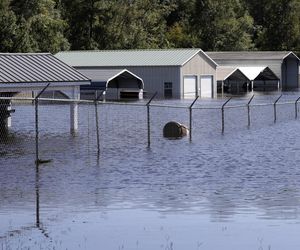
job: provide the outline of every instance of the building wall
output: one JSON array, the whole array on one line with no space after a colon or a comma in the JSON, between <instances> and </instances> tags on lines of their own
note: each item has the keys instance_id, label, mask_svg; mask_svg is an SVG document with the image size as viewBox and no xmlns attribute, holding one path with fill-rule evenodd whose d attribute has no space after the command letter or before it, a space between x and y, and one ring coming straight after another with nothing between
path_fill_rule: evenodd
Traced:
<instances>
[{"instance_id":1,"label":"building wall","mask_svg":"<svg viewBox=\"0 0 300 250\"><path fill-rule=\"evenodd\" d=\"M148 96L153 95L157 90L159 99L164 97L164 82L172 82L173 88L173 98L180 98L181 94L180 83L180 67L178 66L125 66L123 67L109 67L81 68L77 68L79 71L93 80L99 78L97 74L97 69L119 69L120 71L126 68L128 70L143 79L144 83L144 90Z\"/></svg>"},{"instance_id":2,"label":"building wall","mask_svg":"<svg viewBox=\"0 0 300 250\"><path fill-rule=\"evenodd\" d=\"M164 82L171 82L173 87L173 98L181 98L180 77L180 66L157 66L145 67L141 66L139 67L127 67L127 69L142 78L144 82L145 90L148 94L150 96L157 92L159 98L164 98Z\"/></svg>"},{"instance_id":3,"label":"building wall","mask_svg":"<svg viewBox=\"0 0 300 250\"><path fill-rule=\"evenodd\" d=\"M180 86L182 95L183 93L183 82L184 76L192 75L197 76L197 82L199 86L200 80L200 76L203 75L209 75L213 76L213 96L215 97L217 93L216 69L216 65L210 60L205 56L203 54L199 54L195 56L184 65L181 69L181 82ZM199 87L196 88L199 89Z\"/></svg>"}]
</instances>

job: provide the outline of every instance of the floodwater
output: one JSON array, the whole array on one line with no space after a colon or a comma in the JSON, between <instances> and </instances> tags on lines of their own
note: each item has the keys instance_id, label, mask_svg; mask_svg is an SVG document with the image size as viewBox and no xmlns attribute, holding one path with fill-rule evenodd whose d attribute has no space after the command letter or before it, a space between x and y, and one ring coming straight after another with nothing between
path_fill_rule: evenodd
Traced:
<instances>
[{"instance_id":1,"label":"floodwater","mask_svg":"<svg viewBox=\"0 0 300 250\"><path fill-rule=\"evenodd\" d=\"M247 110L243 108L225 109L225 134L221 135L221 114L219 109L194 109L193 114L193 140L167 140L162 137L162 127L172 119L188 125L189 114L187 109L151 107L151 149L147 148L146 107L104 105L99 107L101 155L97 158L94 106L80 105L80 130L76 137L69 134L69 107L65 105L40 105L40 158L53 160L36 169L34 141L34 108L30 105L15 105L16 111L13 115L13 126L0 145L0 249L60 249L119 250L123 249L160 250L207 250L300 249L300 121L295 119L294 104L278 105L277 121L274 125L273 105L251 108L251 127L247 128ZM223 101L198 101L195 107L220 107ZM278 96L264 96L256 98L255 103L273 102ZM232 104L246 103L247 99L233 100ZM296 96L284 96L283 100L293 100ZM183 101L178 105L187 106L190 101ZM171 101L167 103L177 105L179 101Z\"/></svg>"}]
</instances>

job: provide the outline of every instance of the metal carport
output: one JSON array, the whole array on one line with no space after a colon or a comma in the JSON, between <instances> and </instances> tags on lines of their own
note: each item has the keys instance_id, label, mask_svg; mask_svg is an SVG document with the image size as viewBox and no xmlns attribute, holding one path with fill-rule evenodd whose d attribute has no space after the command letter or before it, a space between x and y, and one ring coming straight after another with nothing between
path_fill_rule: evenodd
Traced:
<instances>
[{"instance_id":1,"label":"metal carport","mask_svg":"<svg viewBox=\"0 0 300 250\"><path fill-rule=\"evenodd\" d=\"M121 70L117 69L100 69L96 71L97 75L94 73L94 78L90 86L81 86L81 94L88 94L97 95L97 91L104 91L104 95L106 98L113 99L117 98L118 99L124 95L130 93L139 99L143 99L143 94L144 84L143 79L126 69ZM89 70L81 70L85 75L89 76Z\"/></svg>"},{"instance_id":2,"label":"metal carport","mask_svg":"<svg viewBox=\"0 0 300 250\"><path fill-rule=\"evenodd\" d=\"M80 99L79 85L87 85L91 84L89 79L75 69L69 66L49 53L0 53L0 96L12 97L15 93L30 91L38 92L42 90L47 86L47 90L58 90L62 92L71 99L78 100ZM10 110L10 100L1 100L0 105L5 112L1 112L0 119L3 122L8 126L10 125L9 108ZM70 115L71 113L71 131L73 132L78 129L78 104L74 101L71 105Z\"/></svg>"}]
</instances>

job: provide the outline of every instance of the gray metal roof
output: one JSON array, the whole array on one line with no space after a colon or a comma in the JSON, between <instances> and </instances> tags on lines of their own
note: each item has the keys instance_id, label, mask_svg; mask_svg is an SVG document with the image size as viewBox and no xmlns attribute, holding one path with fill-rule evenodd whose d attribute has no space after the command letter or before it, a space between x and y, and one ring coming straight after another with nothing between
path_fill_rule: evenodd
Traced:
<instances>
[{"instance_id":1,"label":"gray metal roof","mask_svg":"<svg viewBox=\"0 0 300 250\"><path fill-rule=\"evenodd\" d=\"M216 61L217 63L224 60L282 60L287 57L289 56L293 56L299 59L293 52L285 51L229 51L225 52L207 52L207 55L212 58L212 60Z\"/></svg>"},{"instance_id":2,"label":"gray metal roof","mask_svg":"<svg viewBox=\"0 0 300 250\"><path fill-rule=\"evenodd\" d=\"M20 53L16 54L8 53L0 53L0 84L27 83L64 83L64 85L69 82L73 83L78 82L78 85L89 82L89 79L83 75L75 69L69 66L49 53Z\"/></svg>"},{"instance_id":3,"label":"gray metal roof","mask_svg":"<svg viewBox=\"0 0 300 250\"><path fill-rule=\"evenodd\" d=\"M215 64L217 64L209 58L201 49L160 49L156 50L117 50L95 51L70 51L60 52L55 55L57 58L72 66L77 67L112 67L145 66L182 66L197 54L200 53L204 54L205 56Z\"/></svg>"}]
</instances>

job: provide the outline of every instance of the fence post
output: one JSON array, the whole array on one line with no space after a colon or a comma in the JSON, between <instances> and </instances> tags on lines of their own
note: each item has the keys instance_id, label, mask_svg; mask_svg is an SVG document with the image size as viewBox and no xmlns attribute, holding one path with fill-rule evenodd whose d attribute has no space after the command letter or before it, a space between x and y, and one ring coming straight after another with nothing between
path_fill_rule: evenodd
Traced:
<instances>
[{"instance_id":1,"label":"fence post","mask_svg":"<svg viewBox=\"0 0 300 250\"><path fill-rule=\"evenodd\" d=\"M52 83L48 83L36 96L34 100L35 108L35 135L36 153L36 164L37 168L40 163L44 162L39 159L39 118L38 109L39 101L38 99L50 85ZM47 160L46 162L48 162Z\"/></svg>"},{"instance_id":2,"label":"fence post","mask_svg":"<svg viewBox=\"0 0 300 250\"><path fill-rule=\"evenodd\" d=\"M232 98L231 96L222 106L222 135L224 132L224 128L225 124L223 123L225 123L224 116L224 110L225 106Z\"/></svg>"},{"instance_id":3,"label":"fence post","mask_svg":"<svg viewBox=\"0 0 300 250\"><path fill-rule=\"evenodd\" d=\"M277 111L276 107L277 103L280 99L282 97L282 93L276 100L274 103L274 123L276 123L277 119Z\"/></svg>"},{"instance_id":4,"label":"fence post","mask_svg":"<svg viewBox=\"0 0 300 250\"><path fill-rule=\"evenodd\" d=\"M100 154L100 137L99 126L98 109L98 102L102 95L103 95L104 91L102 91L95 99L94 103L95 107L95 116L96 124L97 144L97 153L99 157Z\"/></svg>"},{"instance_id":5,"label":"fence post","mask_svg":"<svg viewBox=\"0 0 300 250\"><path fill-rule=\"evenodd\" d=\"M39 127L38 120L39 122L38 113L38 100L36 97L34 101L35 109L35 136L36 156L36 160L35 160L37 167L39 164Z\"/></svg>"},{"instance_id":6,"label":"fence post","mask_svg":"<svg viewBox=\"0 0 300 250\"><path fill-rule=\"evenodd\" d=\"M36 227L39 228L40 226L40 205L39 207L40 203L39 190L39 169L38 164L36 164L36 168L35 183L36 199Z\"/></svg>"},{"instance_id":7,"label":"fence post","mask_svg":"<svg viewBox=\"0 0 300 250\"><path fill-rule=\"evenodd\" d=\"M191 143L192 140L192 108L198 99L199 97L198 95L189 107L189 119L190 117L189 122L189 139Z\"/></svg>"},{"instance_id":8,"label":"fence post","mask_svg":"<svg viewBox=\"0 0 300 250\"><path fill-rule=\"evenodd\" d=\"M300 99L300 97L298 97L298 98L295 102L295 119L299 118L298 117L298 103Z\"/></svg>"},{"instance_id":9,"label":"fence post","mask_svg":"<svg viewBox=\"0 0 300 250\"><path fill-rule=\"evenodd\" d=\"M150 148L151 142L151 134L150 119L150 104L157 94L157 91L150 99L146 105L147 107L147 127L148 143L148 148Z\"/></svg>"},{"instance_id":10,"label":"fence post","mask_svg":"<svg viewBox=\"0 0 300 250\"><path fill-rule=\"evenodd\" d=\"M252 101L254 97L254 95L252 95L252 96L247 104L248 116L248 127L250 127L251 120L250 117L250 104Z\"/></svg>"}]
</instances>

